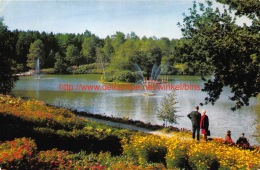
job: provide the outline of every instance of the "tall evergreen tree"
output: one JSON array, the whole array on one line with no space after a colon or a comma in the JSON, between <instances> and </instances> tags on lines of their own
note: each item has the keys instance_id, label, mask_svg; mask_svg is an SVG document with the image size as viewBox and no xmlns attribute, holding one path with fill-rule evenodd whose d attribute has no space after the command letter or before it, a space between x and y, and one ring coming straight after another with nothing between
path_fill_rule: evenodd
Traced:
<instances>
[{"instance_id":1,"label":"tall evergreen tree","mask_svg":"<svg viewBox=\"0 0 260 170\"><path fill-rule=\"evenodd\" d=\"M38 39L30 45L29 54L27 56L27 66L32 69L34 69L36 65L36 60L39 59L40 61L41 66L43 65L44 61L45 54L44 45L40 39Z\"/></svg>"}]
</instances>

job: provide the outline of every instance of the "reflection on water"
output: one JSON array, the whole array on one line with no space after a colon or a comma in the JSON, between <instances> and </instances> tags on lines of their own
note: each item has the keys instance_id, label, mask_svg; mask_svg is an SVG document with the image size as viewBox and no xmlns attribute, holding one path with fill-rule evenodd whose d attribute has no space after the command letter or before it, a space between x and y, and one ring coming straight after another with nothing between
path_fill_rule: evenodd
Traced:
<instances>
[{"instance_id":1,"label":"reflection on water","mask_svg":"<svg viewBox=\"0 0 260 170\"><path fill-rule=\"evenodd\" d=\"M153 124L161 124L164 122L157 120L156 111L162 100L170 91L165 90L157 91L155 96L143 96L141 91L96 91L98 90L85 91L75 90L69 91L60 90L59 85L64 84L71 84L75 85L79 84L92 85L103 85L97 81L100 79L100 75L47 75L40 79L34 79L31 77L21 77L19 81L16 84L13 93L18 96L33 98L44 101L47 103L59 106L62 106L80 111L85 111L100 114L112 115L115 117L129 117L130 119L139 120L152 123ZM252 136L256 128L253 124L257 117L257 100L253 98L250 102L250 106L246 107L234 112L229 109L235 104L228 99L229 91L225 89L222 96L214 106L210 105L202 106L199 110L206 109L210 120L210 128L212 136L224 137L227 129L231 130L233 140L236 140L243 131L253 145L257 143ZM191 129L191 123L187 116L188 113L192 111L195 106L202 102L206 95L205 93L197 90L177 90L178 114L182 116L178 121L179 124L173 126ZM181 76L171 76L169 80L173 84L194 84L202 86L203 84L199 77Z\"/></svg>"}]
</instances>

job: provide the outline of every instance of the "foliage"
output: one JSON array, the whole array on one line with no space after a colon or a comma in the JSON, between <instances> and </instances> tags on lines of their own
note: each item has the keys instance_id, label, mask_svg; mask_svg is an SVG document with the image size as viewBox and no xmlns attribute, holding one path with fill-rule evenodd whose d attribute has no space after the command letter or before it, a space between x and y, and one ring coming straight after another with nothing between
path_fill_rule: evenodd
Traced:
<instances>
[{"instance_id":1,"label":"foliage","mask_svg":"<svg viewBox=\"0 0 260 170\"><path fill-rule=\"evenodd\" d=\"M250 26L240 26L236 24L236 19L232 17L232 15L226 8L222 14L218 8L213 10L211 1L207 1L207 6L199 2L199 7L195 1L194 3L189 15L184 15L183 24L181 26L183 34L187 40L186 46L192 47L192 50L188 51L189 57L205 69L200 71L203 76L208 73L207 69L213 69L213 79L208 79L203 90L209 94L209 97L205 98L205 103L214 103L219 97L224 86L229 86L233 94L230 98L231 100L236 102L233 110L249 104L249 98L257 96L260 88L260 70L259 59L260 53L259 49L260 35L256 28L259 30L259 13L255 11L255 8L251 8L254 10L248 10L249 5L253 7L256 5L259 10L256 0L249 1L242 1L243 5L239 2L220 0L219 1L231 5L231 8L237 9L237 15L244 14L253 18L253 24ZM178 52L181 54L186 54L187 50Z\"/></svg>"},{"instance_id":2,"label":"foliage","mask_svg":"<svg viewBox=\"0 0 260 170\"><path fill-rule=\"evenodd\" d=\"M98 39L98 38L94 36L96 35L90 35L92 36L85 37L83 42L82 45L82 54L84 58L85 59L87 64L92 63L95 61L94 58L96 55L96 47L95 47L97 43Z\"/></svg>"},{"instance_id":3,"label":"foliage","mask_svg":"<svg viewBox=\"0 0 260 170\"><path fill-rule=\"evenodd\" d=\"M167 144L169 149L167 153L166 158L167 167L170 168L178 167L183 168L189 169L190 167L188 160L189 160L188 154L188 150L190 146L187 142L183 142L181 143L175 138L170 140L169 140Z\"/></svg>"},{"instance_id":4,"label":"foliage","mask_svg":"<svg viewBox=\"0 0 260 170\"><path fill-rule=\"evenodd\" d=\"M164 157L166 160L168 170L169 169L185 168L202 169L259 169L259 155L260 151L256 149L252 151L230 146L214 141L195 143L191 140L186 138L174 137L169 138L150 135L144 135L136 134L129 138L130 139L124 138L122 141L124 151L124 155L120 156L111 156L111 154L106 152L101 152L98 154L88 154L82 151L78 153L74 153L62 150L60 151L56 149L41 151L36 151L36 146L33 140L25 138L17 139L0 144L0 157L2 168L25 169L23 168L52 169L68 169L75 168L86 169L90 168L109 169L133 169L167 169L164 165ZM159 164L154 162L161 162Z\"/></svg>"},{"instance_id":5,"label":"foliage","mask_svg":"<svg viewBox=\"0 0 260 170\"><path fill-rule=\"evenodd\" d=\"M106 72L105 79L103 79L107 82L113 82L117 83L124 82L128 83L135 82L136 80L136 78L132 71L126 70L122 70L120 71L111 71L107 73Z\"/></svg>"},{"instance_id":6,"label":"foliage","mask_svg":"<svg viewBox=\"0 0 260 170\"><path fill-rule=\"evenodd\" d=\"M33 140L25 138L19 138L12 141L4 141L6 142L0 144L0 162L1 168L14 169L21 169L25 168L26 169L30 169L31 167L30 165L34 163L35 162L36 146L36 145Z\"/></svg>"},{"instance_id":7,"label":"foliage","mask_svg":"<svg viewBox=\"0 0 260 170\"><path fill-rule=\"evenodd\" d=\"M102 69L98 68L97 69L97 64L95 63L91 63L93 64L89 64L81 65L73 70L73 73L76 74L102 74Z\"/></svg>"},{"instance_id":8,"label":"foliage","mask_svg":"<svg viewBox=\"0 0 260 170\"><path fill-rule=\"evenodd\" d=\"M21 98L13 98L9 96L0 96L0 126L1 130L6 132L1 134L1 139L5 140L14 138L15 137L29 137L34 138L40 149L50 149L54 147L73 151L86 150L96 152L103 150L104 151L109 151L115 155L120 153L120 139L131 134L131 132L123 129L117 129L112 127L89 121L83 118L77 117L70 111L66 109L47 106L42 102L34 100L23 101ZM44 140L57 141L55 142L42 142L43 138ZM106 146L111 145L110 148Z\"/></svg>"},{"instance_id":9,"label":"foliage","mask_svg":"<svg viewBox=\"0 0 260 170\"><path fill-rule=\"evenodd\" d=\"M256 108L257 111L255 112L258 113L256 123L255 121L256 125L256 138L258 141L259 143L260 141L260 113L259 115L260 111L260 93L257 97L257 100L258 104Z\"/></svg>"},{"instance_id":10,"label":"foliage","mask_svg":"<svg viewBox=\"0 0 260 170\"><path fill-rule=\"evenodd\" d=\"M259 14L260 8L260 6L259 1L255 0L238 0L240 1L234 0L217 0L217 2L218 2L229 5L230 8L236 10L236 15L240 16L245 15L256 22L257 22L257 19L259 22L260 12ZM256 24L258 23L254 23Z\"/></svg>"},{"instance_id":11,"label":"foliage","mask_svg":"<svg viewBox=\"0 0 260 170\"><path fill-rule=\"evenodd\" d=\"M0 98L1 114L15 116L25 121L33 122L39 126L45 126L50 127L56 129L62 128L71 130L75 128L79 128L80 129L84 127L85 123L86 122L82 119L76 119L75 115L73 113L66 109L57 109L53 107L47 107L43 102L35 100L32 100L24 101L20 98L13 98L9 96L2 96L1 94Z\"/></svg>"},{"instance_id":12,"label":"foliage","mask_svg":"<svg viewBox=\"0 0 260 170\"><path fill-rule=\"evenodd\" d=\"M214 149L205 148L202 143L197 145L193 146L192 147L187 153L189 157L189 162L192 169L206 169L204 170L211 169L218 169L220 165L219 160L217 157L217 156ZM214 144L210 143L207 145L214 147ZM197 149L193 149L193 147L195 148Z\"/></svg>"},{"instance_id":13,"label":"foliage","mask_svg":"<svg viewBox=\"0 0 260 170\"><path fill-rule=\"evenodd\" d=\"M136 64L140 67L143 72L145 77L149 78L150 77L152 72L152 68L155 63L159 64L161 63L162 55L163 52L161 48L169 49L164 46L166 45L162 45L160 44L167 40L163 39L161 41L157 40L149 39L144 39L140 40L139 38L131 38L131 36L129 36L129 38L123 41L120 41L120 46L114 47L115 51L114 54L111 59L110 66L104 71L106 71L106 75L105 80L107 81L111 81L111 77L110 75L116 74L118 78L124 78L124 75L122 76L119 75L123 72L121 71L127 71L133 74L137 70L133 70L134 65L136 65ZM131 78L131 82L136 82L136 78L132 79ZM112 81L119 81L113 78L112 78ZM127 79L130 76L126 76ZM124 80L122 81L126 82L128 81ZM113 43L113 38L112 40L112 45Z\"/></svg>"},{"instance_id":14,"label":"foliage","mask_svg":"<svg viewBox=\"0 0 260 170\"><path fill-rule=\"evenodd\" d=\"M54 70L55 68L56 72L61 73L66 73L67 68L67 64L65 59L58 51L55 55L55 57L54 57L56 61L54 65Z\"/></svg>"},{"instance_id":15,"label":"foliage","mask_svg":"<svg viewBox=\"0 0 260 170\"><path fill-rule=\"evenodd\" d=\"M135 135L128 139L124 138L122 141L122 145L125 152L122 152L130 157L136 158L141 165L145 165L149 160L149 154L156 152L160 158L165 158L167 167L171 169L177 168L210 169L226 169L224 168L233 169L255 169L259 168L260 163L259 154L260 150L257 149L253 150L246 150L238 147L234 147L227 145L222 142L215 141L201 142L197 143L189 138L180 136L177 133L176 136L170 137L162 137L150 135L142 136L144 135ZM157 157L156 161L154 160L152 161L157 162L163 161Z\"/></svg>"},{"instance_id":16,"label":"foliage","mask_svg":"<svg viewBox=\"0 0 260 170\"><path fill-rule=\"evenodd\" d=\"M159 120L163 120L163 121L166 127L167 125L167 123L177 123L177 119L181 116L176 115L177 109L176 104L179 102L177 102L175 97L176 95L174 91L173 91L165 97L164 96L163 100L161 104L161 106L157 111L157 116Z\"/></svg>"},{"instance_id":17,"label":"foliage","mask_svg":"<svg viewBox=\"0 0 260 170\"><path fill-rule=\"evenodd\" d=\"M165 143L165 139L157 136L153 136L147 135L148 136L139 135L135 135L130 137L130 139L125 138L121 141L124 152L122 152L130 157L134 157L139 161L137 162L143 166L144 166L149 163L153 162L154 163L165 163L166 150Z\"/></svg>"},{"instance_id":18,"label":"foliage","mask_svg":"<svg viewBox=\"0 0 260 170\"><path fill-rule=\"evenodd\" d=\"M44 51L44 46L43 42L39 39L37 39L37 40L32 43L31 43L28 55L27 56L27 66L32 69L35 69L36 64L36 60L39 59L42 67L43 64L44 62L44 57L45 53L44 55L45 49Z\"/></svg>"},{"instance_id":19,"label":"foliage","mask_svg":"<svg viewBox=\"0 0 260 170\"><path fill-rule=\"evenodd\" d=\"M41 69L41 72L44 74L53 74L57 71L53 68L47 68L45 69Z\"/></svg>"},{"instance_id":20,"label":"foliage","mask_svg":"<svg viewBox=\"0 0 260 170\"><path fill-rule=\"evenodd\" d=\"M3 20L4 19L0 18L0 94L6 94L10 92L14 84L17 79L18 78L14 76L15 70L15 58L16 56L14 48L15 48L15 35L9 31L5 25L3 24Z\"/></svg>"},{"instance_id":21,"label":"foliage","mask_svg":"<svg viewBox=\"0 0 260 170\"><path fill-rule=\"evenodd\" d=\"M164 165L157 164L153 164L142 167L135 163L135 159L130 159L124 156L117 157L113 157L110 153L106 152L105 153L101 152L98 154L88 154L82 151L78 153L74 153L62 150L55 149L43 151L37 151L35 143L31 139L25 138L20 138L12 141L7 141L1 144L0 144L1 168L12 169L96 169L100 170L109 169L145 169L165 169Z\"/></svg>"},{"instance_id":22,"label":"foliage","mask_svg":"<svg viewBox=\"0 0 260 170\"><path fill-rule=\"evenodd\" d=\"M112 74L115 70L120 78L120 71L127 71L132 72L133 64L138 64L146 77L150 76L152 67L156 62L157 66L161 64L165 65L165 73L172 74L178 73L178 70L173 67L176 61L181 60L182 56L175 52L175 46L179 40L171 40L165 37L160 39L153 37L145 38L147 37L140 38L133 32L126 35L121 32L117 32L113 35L102 39L88 31L82 34L77 34L69 33L63 34L59 33L57 34L34 31L22 31L14 30L13 32L8 31L12 36L5 33L8 41L12 42L12 57L16 57L16 60L13 64L14 68L22 72L27 71L35 66L35 60L40 57L41 61L41 69L50 68L55 68L56 73L72 73L74 69L66 69L76 66L95 63L97 66L92 70L85 70L82 68L76 73L101 73L99 64L106 65L105 73ZM190 74L195 74L195 71L187 73ZM163 58L163 64L161 62ZM107 65L111 65L108 68ZM109 76L108 79L112 79Z\"/></svg>"},{"instance_id":23,"label":"foliage","mask_svg":"<svg viewBox=\"0 0 260 170\"><path fill-rule=\"evenodd\" d=\"M69 45L66 49L66 58L65 56L66 61L67 61L72 65L77 65L77 67L80 63L81 59L80 54L78 48L73 45Z\"/></svg>"}]
</instances>

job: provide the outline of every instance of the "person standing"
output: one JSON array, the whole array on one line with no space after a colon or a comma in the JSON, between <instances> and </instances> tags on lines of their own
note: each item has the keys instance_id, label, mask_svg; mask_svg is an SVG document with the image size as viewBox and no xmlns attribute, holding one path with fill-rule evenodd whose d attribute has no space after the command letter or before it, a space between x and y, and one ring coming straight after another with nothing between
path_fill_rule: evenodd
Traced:
<instances>
[{"instance_id":1,"label":"person standing","mask_svg":"<svg viewBox=\"0 0 260 170\"><path fill-rule=\"evenodd\" d=\"M202 110L201 114L202 112L202 114L201 118L200 123L201 132L203 135L204 140L207 141L207 137L209 124L209 120L207 115L206 114L206 110Z\"/></svg>"},{"instance_id":2,"label":"person standing","mask_svg":"<svg viewBox=\"0 0 260 170\"><path fill-rule=\"evenodd\" d=\"M200 136L200 126L201 114L198 112L199 108L197 105L195 108L195 111L193 111L186 116L191 120L192 124L192 138L195 139L195 134L197 134L197 139L199 142Z\"/></svg>"}]
</instances>

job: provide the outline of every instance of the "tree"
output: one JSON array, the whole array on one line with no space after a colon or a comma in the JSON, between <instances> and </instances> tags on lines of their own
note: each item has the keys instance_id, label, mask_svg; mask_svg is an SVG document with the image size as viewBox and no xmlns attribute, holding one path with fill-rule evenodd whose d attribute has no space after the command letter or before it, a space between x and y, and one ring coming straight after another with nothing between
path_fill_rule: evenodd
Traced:
<instances>
[{"instance_id":1,"label":"tree","mask_svg":"<svg viewBox=\"0 0 260 170\"><path fill-rule=\"evenodd\" d=\"M69 45L66 50L66 57L65 59L73 65L77 65L78 66L80 64L81 60L79 50L73 45Z\"/></svg>"},{"instance_id":2,"label":"tree","mask_svg":"<svg viewBox=\"0 0 260 170\"><path fill-rule=\"evenodd\" d=\"M260 10L260 4L258 0L217 0L218 2L229 5L230 9L232 9L236 10L236 15L240 16L245 15L256 22L255 24L259 24Z\"/></svg>"},{"instance_id":3,"label":"tree","mask_svg":"<svg viewBox=\"0 0 260 170\"><path fill-rule=\"evenodd\" d=\"M16 70L12 69L16 53L15 55L14 51L15 47L15 43L13 40L14 36L13 35L7 28L3 23L3 19L0 18L0 93L5 94L6 94L10 92L17 78L18 77L14 76L15 71Z\"/></svg>"},{"instance_id":4,"label":"tree","mask_svg":"<svg viewBox=\"0 0 260 170\"><path fill-rule=\"evenodd\" d=\"M127 34L127 38L126 39L140 40L139 39L139 37L134 33L136 32L132 32L129 34Z\"/></svg>"},{"instance_id":5,"label":"tree","mask_svg":"<svg viewBox=\"0 0 260 170\"><path fill-rule=\"evenodd\" d=\"M181 74L185 74L185 72L188 68L187 63L175 63L174 68L176 68L179 72Z\"/></svg>"},{"instance_id":6,"label":"tree","mask_svg":"<svg viewBox=\"0 0 260 170\"><path fill-rule=\"evenodd\" d=\"M104 43L103 51L105 56L104 55L105 62L109 62L111 59L112 55L114 52L114 50L111 42L111 38L108 36L107 36L104 41L105 45Z\"/></svg>"},{"instance_id":7,"label":"tree","mask_svg":"<svg viewBox=\"0 0 260 170\"><path fill-rule=\"evenodd\" d=\"M44 63L43 67L46 68L52 68L54 67L55 59L55 55L59 50L59 48L57 40L56 40L54 35L51 31L51 33L47 33L43 32L41 34L41 39L44 45L45 55Z\"/></svg>"},{"instance_id":8,"label":"tree","mask_svg":"<svg viewBox=\"0 0 260 170\"><path fill-rule=\"evenodd\" d=\"M27 63L27 54L28 56L30 46L33 42L39 38L37 32L27 31L28 32L23 31L19 31L18 35L18 39L16 43L16 46L17 60L16 60L18 64L21 64L24 69L23 71L24 71L29 68L26 67Z\"/></svg>"},{"instance_id":9,"label":"tree","mask_svg":"<svg viewBox=\"0 0 260 170\"><path fill-rule=\"evenodd\" d=\"M221 2L231 4L231 8L238 9L237 15L245 14L251 18L254 23L250 26L240 26L236 24L236 18L233 18L230 12L226 8L222 14L217 7L214 11L212 7L212 2L208 0L207 2L207 6L199 2L199 8L200 12L198 12L198 7L196 2L194 2L193 6L190 10L190 16L184 15L183 25L180 25L184 36L191 41L192 51L190 54L200 66L205 68L204 71L208 68L213 68L213 78L208 79L203 90L207 92L209 96L205 98L205 104L210 103L214 104L219 97L224 86L229 86L233 95L229 98L236 103L232 110L237 109L245 105L249 105L249 97L256 97L260 90L260 52L259 45L260 47L259 20L259 10L246 10L245 8L249 6L254 7L258 2L257 9L259 9L259 4L258 0L250 0L251 1L240 0L240 1L247 5L243 7L234 1L220 0ZM250 1L255 2L250 5ZM256 31L255 27L258 27L258 31Z\"/></svg>"},{"instance_id":10,"label":"tree","mask_svg":"<svg viewBox=\"0 0 260 170\"><path fill-rule=\"evenodd\" d=\"M65 73L67 68L67 65L65 60L63 56L61 56L61 55L58 51L55 55L55 59L56 61L54 65L54 69L59 73Z\"/></svg>"},{"instance_id":11,"label":"tree","mask_svg":"<svg viewBox=\"0 0 260 170\"><path fill-rule=\"evenodd\" d=\"M117 50L125 41L125 35L121 32L116 32L116 34L111 36L113 48Z\"/></svg>"},{"instance_id":12,"label":"tree","mask_svg":"<svg viewBox=\"0 0 260 170\"><path fill-rule=\"evenodd\" d=\"M30 46L29 53L27 56L27 66L30 68L34 69L36 65L36 60L39 58L41 66L42 64L43 66L44 61L45 60L43 60L45 56L44 45L40 39L37 39L37 40L33 42Z\"/></svg>"},{"instance_id":13,"label":"tree","mask_svg":"<svg viewBox=\"0 0 260 170\"><path fill-rule=\"evenodd\" d=\"M200 65L202 64L198 62L199 58L197 55L193 55L193 47L192 43L193 43L190 39L186 39L182 38L176 42L173 53L175 54L173 54L175 57L173 62L173 66L177 71L177 73L182 74L184 73L190 75L200 74L200 73L205 75L210 74L213 72L211 68L212 67L211 64L205 66L207 66L207 67Z\"/></svg>"},{"instance_id":14,"label":"tree","mask_svg":"<svg viewBox=\"0 0 260 170\"><path fill-rule=\"evenodd\" d=\"M96 67L97 69L101 69L104 77L105 77L105 72L104 59L104 55L101 49L100 48L96 48L96 57L97 55L96 60Z\"/></svg>"},{"instance_id":15,"label":"tree","mask_svg":"<svg viewBox=\"0 0 260 170\"><path fill-rule=\"evenodd\" d=\"M136 43L136 40L132 39L127 39L124 43L119 46L118 47L118 48L111 59L111 63L110 63L109 67L106 68L106 74L105 81L111 81L128 82L132 82L132 83L136 81L135 78L134 72L132 70L138 52L138 47Z\"/></svg>"},{"instance_id":16,"label":"tree","mask_svg":"<svg viewBox=\"0 0 260 170\"><path fill-rule=\"evenodd\" d=\"M163 121L165 126L167 127L167 123L177 123L177 119L181 116L176 115L177 109L176 104L179 102L177 102L175 97L175 93L173 90L172 92L167 95L167 96L163 98L163 100L161 104L161 106L157 111L157 115L158 119Z\"/></svg>"},{"instance_id":17,"label":"tree","mask_svg":"<svg viewBox=\"0 0 260 170\"><path fill-rule=\"evenodd\" d=\"M82 44L82 54L87 63L91 63L94 62L94 58L96 57L96 39L95 35L91 35L91 36L84 38L84 40Z\"/></svg>"},{"instance_id":18,"label":"tree","mask_svg":"<svg viewBox=\"0 0 260 170\"><path fill-rule=\"evenodd\" d=\"M143 39L140 41L139 50L139 60L140 60L138 64L141 68L144 73L144 76L148 78L150 78L152 71L153 65L155 64L160 65L161 63L162 55L162 51L159 46L158 43L155 42L158 41L151 38L148 39Z\"/></svg>"}]
</instances>

